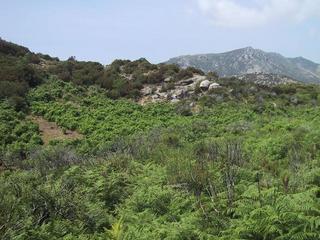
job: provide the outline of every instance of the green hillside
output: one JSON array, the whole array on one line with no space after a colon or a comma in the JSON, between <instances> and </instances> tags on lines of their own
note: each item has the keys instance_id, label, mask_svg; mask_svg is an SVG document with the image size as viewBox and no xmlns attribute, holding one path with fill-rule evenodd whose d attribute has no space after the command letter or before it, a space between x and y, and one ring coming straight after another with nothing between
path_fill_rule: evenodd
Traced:
<instances>
[{"instance_id":1,"label":"green hillside","mask_svg":"<svg viewBox=\"0 0 320 240\"><path fill-rule=\"evenodd\" d=\"M3 49L0 44L1 64L10 70L1 71L0 83L18 91L0 97L0 239L31 239L35 240L52 239L176 239L259 240L320 239L320 87L316 85L291 84L266 87L227 78L215 79L222 87L207 94L194 95L174 104L166 101L142 105L137 102L143 85L153 83L164 84L164 79L171 76L174 82L204 73L193 68L181 69L173 65L153 65L142 59L135 61L115 61L112 65L105 67L97 63L79 62L74 59L63 61L40 54L36 54L10 45ZM55 140L46 145L42 139L43 132L29 116L38 116L49 122L55 122L64 132L75 131L83 135L82 139ZM31 78L21 75L8 78L18 70L8 68L13 60L17 66L25 64L33 74ZM40 58L38 62L29 62L25 59L28 54ZM40 79L34 85L30 81L36 76ZM19 86L26 86L20 95ZM21 104L12 100L18 96Z\"/></svg>"}]
</instances>

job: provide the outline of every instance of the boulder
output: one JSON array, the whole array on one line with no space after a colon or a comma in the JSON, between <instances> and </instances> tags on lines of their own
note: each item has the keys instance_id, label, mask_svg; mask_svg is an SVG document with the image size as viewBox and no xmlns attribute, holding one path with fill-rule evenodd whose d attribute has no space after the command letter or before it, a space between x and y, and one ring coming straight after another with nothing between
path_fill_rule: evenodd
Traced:
<instances>
[{"instance_id":1,"label":"boulder","mask_svg":"<svg viewBox=\"0 0 320 240\"><path fill-rule=\"evenodd\" d=\"M169 94L165 92L162 92L158 93L159 97L162 98L167 99L168 95Z\"/></svg>"},{"instance_id":2,"label":"boulder","mask_svg":"<svg viewBox=\"0 0 320 240\"><path fill-rule=\"evenodd\" d=\"M206 76L196 75L192 78L190 79L192 79L194 83L197 83L205 80L208 78Z\"/></svg>"},{"instance_id":3,"label":"boulder","mask_svg":"<svg viewBox=\"0 0 320 240\"><path fill-rule=\"evenodd\" d=\"M168 82L167 83L172 81L173 79L171 76L166 78L165 77L164 82Z\"/></svg>"},{"instance_id":4,"label":"boulder","mask_svg":"<svg viewBox=\"0 0 320 240\"><path fill-rule=\"evenodd\" d=\"M177 99L173 99L172 98L171 103L177 103L181 100Z\"/></svg>"},{"instance_id":5,"label":"boulder","mask_svg":"<svg viewBox=\"0 0 320 240\"><path fill-rule=\"evenodd\" d=\"M200 83L200 88L203 90L208 90L208 89L210 85L210 81L209 80L205 80Z\"/></svg>"},{"instance_id":6,"label":"boulder","mask_svg":"<svg viewBox=\"0 0 320 240\"><path fill-rule=\"evenodd\" d=\"M187 92L182 89L176 89L178 90L174 90L172 93L172 98L177 99L179 99L185 97L186 93Z\"/></svg>"},{"instance_id":7,"label":"boulder","mask_svg":"<svg viewBox=\"0 0 320 240\"><path fill-rule=\"evenodd\" d=\"M159 99L159 95L157 94L151 96L153 100Z\"/></svg>"},{"instance_id":8,"label":"boulder","mask_svg":"<svg viewBox=\"0 0 320 240\"><path fill-rule=\"evenodd\" d=\"M141 91L141 93L143 96L147 96L152 94L152 88L147 86L148 87L144 87Z\"/></svg>"},{"instance_id":9,"label":"boulder","mask_svg":"<svg viewBox=\"0 0 320 240\"><path fill-rule=\"evenodd\" d=\"M212 83L211 85L210 83L209 90L220 88L219 87L221 86L217 83Z\"/></svg>"}]
</instances>

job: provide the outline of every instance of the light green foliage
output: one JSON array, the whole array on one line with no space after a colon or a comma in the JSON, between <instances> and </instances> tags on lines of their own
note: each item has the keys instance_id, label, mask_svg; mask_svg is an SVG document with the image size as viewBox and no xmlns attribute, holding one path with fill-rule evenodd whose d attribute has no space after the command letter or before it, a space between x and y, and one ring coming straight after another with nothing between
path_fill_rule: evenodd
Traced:
<instances>
[{"instance_id":1,"label":"light green foliage","mask_svg":"<svg viewBox=\"0 0 320 240\"><path fill-rule=\"evenodd\" d=\"M84 146L86 151L90 149L96 152L99 148L117 137L131 135L136 132L143 131L158 126L168 126L174 117L179 118L174 112L172 106L161 104L152 106L144 107L129 101L123 100L119 100L115 101L107 98L102 91L96 88L90 88L88 92L75 87L71 83L67 83L60 81L53 81L55 82L40 87L31 93L29 98L32 105L33 114L42 115L48 120L57 122L60 125L68 129L77 130L86 135Z\"/></svg>"},{"instance_id":2,"label":"light green foliage","mask_svg":"<svg viewBox=\"0 0 320 240\"><path fill-rule=\"evenodd\" d=\"M38 126L30 121L26 120L24 114L20 112L16 112L7 102L0 102L0 162L6 165L11 165L10 159L10 155L16 155L23 159L26 154L30 150L34 147L43 143L39 135L39 131Z\"/></svg>"},{"instance_id":3,"label":"light green foliage","mask_svg":"<svg viewBox=\"0 0 320 240\"><path fill-rule=\"evenodd\" d=\"M14 146L25 150L26 156L12 170L0 170L0 239L95 239L99 240L110 239L190 239L194 240L213 239L266 240L319 239L320 225L320 110L316 102L310 101L320 92L317 87L289 86L258 90L264 97L264 102L254 102L258 94L246 92L246 88L239 86L238 93L227 93L223 102L201 98L199 111L186 114L174 105L166 104L151 104L143 107L129 100L111 100L103 89L94 86L82 87L51 77L46 83L32 90L28 96L31 111L67 129L77 130L85 135L84 139L66 143L56 143L30 151L31 146L40 145L37 141L39 134L37 127L26 120L24 115L15 111L5 103L1 103L0 128L2 151L10 152ZM226 92L231 88L237 88L237 84L221 80ZM136 70L136 63L126 65L126 72L131 73ZM303 100L297 103L290 103L290 97L293 93ZM140 64L149 69L149 64L140 59ZM122 66L124 62L115 62L113 67ZM175 68L171 66L167 70L175 73Z\"/></svg>"}]
</instances>

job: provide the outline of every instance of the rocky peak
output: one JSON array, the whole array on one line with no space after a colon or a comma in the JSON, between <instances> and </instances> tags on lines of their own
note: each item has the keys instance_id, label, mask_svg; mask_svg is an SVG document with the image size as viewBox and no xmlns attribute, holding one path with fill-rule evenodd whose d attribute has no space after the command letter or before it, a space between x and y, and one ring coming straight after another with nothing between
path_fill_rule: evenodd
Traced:
<instances>
[{"instance_id":1,"label":"rocky peak","mask_svg":"<svg viewBox=\"0 0 320 240\"><path fill-rule=\"evenodd\" d=\"M259 49L256 49L251 46L223 53L213 54L205 54L177 57L171 59L167 62L177 64L183 67L194 67L202 70L205 72L215 71L221 76L225 76L225 77L256 73L284 75L302 82L313 83L320 83L320 65L311 61L301 57L295 58L287 58L277 53L269 52L265 52Z\"/></svg>"}]
</instances>

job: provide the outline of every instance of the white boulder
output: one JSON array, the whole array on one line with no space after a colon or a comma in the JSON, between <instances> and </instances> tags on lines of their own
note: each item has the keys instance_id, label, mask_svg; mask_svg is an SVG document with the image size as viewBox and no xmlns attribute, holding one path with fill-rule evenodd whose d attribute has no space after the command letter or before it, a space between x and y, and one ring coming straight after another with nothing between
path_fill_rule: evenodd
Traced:
<instances>
[{"instance_id":1,"label":"white boulder","mask_svg":"<svg viewBox=\"0 0 320 240\"><path fill-rule=\"evenodd\" d=\"M209 80L205 80L200 83L200 88L203 90L207 90L208 89L210 85L210 81Z\"/></svg>"},{"instance_id":2,"label":"white boulder","mask_svg":"<svg viewBox=\"0 0 320 240\"><path fill-rule=\"evenodd\" d=\"M216 83L212 83L211 85L210 83L209 90L216 89L220 87L220 84Z\"/></svg>"}]
</instances>

